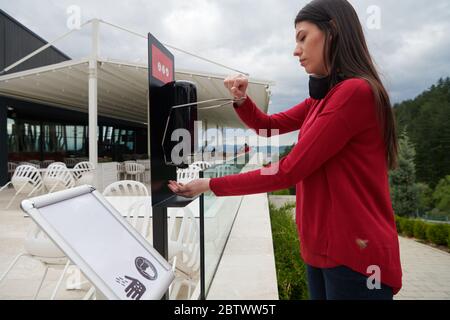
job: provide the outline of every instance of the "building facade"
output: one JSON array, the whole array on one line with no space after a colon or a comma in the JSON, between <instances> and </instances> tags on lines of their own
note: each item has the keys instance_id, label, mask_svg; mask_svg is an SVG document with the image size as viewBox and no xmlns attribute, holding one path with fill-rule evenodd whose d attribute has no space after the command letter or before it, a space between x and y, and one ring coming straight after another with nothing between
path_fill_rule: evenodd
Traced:
<instances>
[{"instance_id":1,"label":"building facade","mask_svg":"<svg viewBox=\"0 0 450 320\"><path fill-rule=\"evenodd\" d=\"M48 105L0 95L0 185L4 185L9 180L8 167L8 162L18 163L33 160L43 161L48 160L61 161L65 158L75 157L79 158L88 157L88 114ZM48 43L5 12L0 9L0 71L2 75L35 68L70 60L68 56L53 46L41 52L7 72L1 72L7 67L39 48ZM98 116L98 151L100 160L111 161L120 161L132 158L147 157L147 128L144 124Z\"/></svg>"}]
</instances>

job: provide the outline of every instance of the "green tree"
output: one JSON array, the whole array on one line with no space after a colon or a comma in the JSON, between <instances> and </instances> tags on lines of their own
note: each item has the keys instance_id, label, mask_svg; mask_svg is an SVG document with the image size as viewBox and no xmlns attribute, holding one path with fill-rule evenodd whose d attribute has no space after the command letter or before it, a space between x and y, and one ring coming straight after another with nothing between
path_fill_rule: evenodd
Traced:
<instances>
[{"instance_id":1,"label":"green tree","mask_svg":"<svg viewBox=\"0 0 450 320\"><path fill-rule=\"evenodd\" d=\"M415 146L416 154L415 159L417 180L429 184L431 188L435 188L440 179L441 179L450 172L450 127L449 123L450 115L450 77L445 79L441 78L437 83L412 100L408 100L394 106L395 115L399 132L406 130L411 141Z\"/></svg>"},{"instance_id":2,"label":"green tree","mask_svg":"<svg viewBox=\"0 0 450 320\"><path fill-rule=\"evenodd\" d=\"M421 214L425 213L433 209L433 190L427 183L419 182L417 184L416 182L416 187L418 195L418 209Z\"/></svg>"},{"instance_id":3,"label":"green tree","mask_svg":"<svg viewBox=\"0 0 450 320\"><path fill-rule=\"evenodd\" d=\"M441 179L436 187L432 197L434 201L435 207L439 209L439 210L450 214L450 175L447 175L445 178Z\"/></svg>"},{"instance_id":4,"label":"green tree","mask_svg":"<svg viewBox=\"0 0 450 320\"><path fill-rule=\"evenodd\" d=\"M400 136L399 141L399 152L398 163L399 165L397 169L391 171L389 176L391 196L394 212L401 216L411 216L415 214L418 208L417 189L415 182L415 166L414 162L415 152L414 146L410 142L406 131L403 131Z\"/></svg>"}]
</instances>

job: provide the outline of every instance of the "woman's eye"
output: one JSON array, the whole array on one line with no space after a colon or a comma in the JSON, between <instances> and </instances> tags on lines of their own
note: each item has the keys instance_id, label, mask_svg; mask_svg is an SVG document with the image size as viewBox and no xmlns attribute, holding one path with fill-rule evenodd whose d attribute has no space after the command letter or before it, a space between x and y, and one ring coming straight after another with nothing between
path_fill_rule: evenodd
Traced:
<instances>
[{"instance_id":1,"label":"woman's eye","mask_svg":"<svg viewBox=\"0 0 450 320\"><path fill-rule=\"evenodd\" d=\"M303 42L305 40L306 36L304 38L303 36L300 40L300 42Z\"/></svg>"}]
</instances>

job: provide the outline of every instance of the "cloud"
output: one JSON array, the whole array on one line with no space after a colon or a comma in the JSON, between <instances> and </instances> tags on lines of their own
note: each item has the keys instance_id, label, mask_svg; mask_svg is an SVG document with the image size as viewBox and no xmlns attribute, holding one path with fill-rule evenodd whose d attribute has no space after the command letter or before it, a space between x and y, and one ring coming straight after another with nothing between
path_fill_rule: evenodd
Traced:
<instances>
[{"instance_id":1,"label":"cloud","mask_svg":"<svg viewBox=\"0 0 450 320\"><path fill-rule=\"evenodd\" d=\"M72 4L80 7L83 21L96 17L130 29L144 35L150 31L164 43L170 44L248 73L253 77L275 81L277 85L272 88L272 102L269 109L270 114L283 111L308 97L307 76L292 53L294 49L294 19L297 13L308 1L292 1L256 0L247 1L233 0L222 1L202 0L180 1L133 0L122 2L75 0L18 0L12 1L0 0L0 7L45 39L49 41L66 32L67 8ZM413 98L429 87L441 77L448 76L450 68L450 39L446 32L450 27L450 5L448 0L437 0L430 2L419 0L350 0L358 15L363 26L369 48L394 103ZM106 26L101 26L101 56L142 62L146 60L146 41ZM90 47L89 30L84 30L70 39L56 45L73 58L87 56ZM175 51L176 67L225 74L233 72ZM372 6L379 8L380 16L380 29L371 29L367 23L371 16L367 9ZM297 135L291 134L294 140Z\"/></svg>"}]
</instances>

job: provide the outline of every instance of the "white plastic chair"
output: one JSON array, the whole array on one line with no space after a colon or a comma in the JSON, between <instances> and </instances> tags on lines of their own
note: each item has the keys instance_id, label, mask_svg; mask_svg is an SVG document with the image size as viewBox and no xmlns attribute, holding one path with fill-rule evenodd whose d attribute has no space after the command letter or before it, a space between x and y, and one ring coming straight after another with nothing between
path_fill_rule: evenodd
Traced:
<instances>
[{"instance_id":1,"label":"white plastic chair","mask_svg":"<svg viewBox=\"0 0 450 320\"><path fill-rule=\"evenodd\" d=\"M90 162L78 162L73 169L73 175L75 180L75 184L78 186L80 185L87 184L91 185L94 183L95 173L93 164Z\"/></svg>"},{"instance_id":2,"label":"white plastic chair","mask_svg":"<svg viewBox=\"0 0 450 320\"><path fill-rule=\"evenodd\" d=\"M151 222L151 203L150 198L143 199L145 200L135 202L129 209L126 216L124 216L127 220L149 243L153 242L151 237L149 237L149 233Z\"/></svg>"},{"instance_id":3,"label":"white plastic chair","mask_svg":"<svg viewBox=\"0 0 450 320\"><path fill-rule=\"evenodd\" d=\"M67 167L60 164L52 163L47 169L43 178L43 182L49 193L56 191L67 189L71 188L75 186L75 181L73 177L71 172L67 168Z\"/></svg>"},{"instance_id":4,"label":"white plastic chair","mask_svg":"<svg viewBox=\"0 0 450 320\"><path fill-rule=\"evenodd\" d=\"M191 181L199 178L199 174L201 170L202 171L200 167L194 166L193 167L189 167L185 169L177 169L177 182L183 183L187 183Z\"/></svg>"},{"instance_id":5,"label":"white plastic chair","mask_svg":"<svg viewBox=\"0 0 450 320\"><path fill-rule=\"evenodd\" d=\"M117 180L121 180L125 178L125 164L122 162L117 162Z\"/></svg>"},{"instance_id":6,"label":"white plastic chair","mask_svg":"<svg viewBox=\"0 0 450 320\"><path fill-rule=\"evenodd\" d=\"M24 252L18 255L0 278L0 283L5 278L10 271L20 259L25 256L33 258L41 262L45 266L45 271L42 277L38 288L34 296L35 299L39 293L48 271L49 267L61 268L65 264L68 268L68 261L64 254L45 234L37 225L35 224L26 237L25 242ZM17 194L29 192L28 197L38 192L43 190L43 185L40 173L34 166L23 165L18 167L15 171L11 182L16 190L18 190L16 194L11 200L7 207L12 203ZM52 294L51 298L54 298L63 278L61 276Z\"/></svg>"},{"instance_id":7,"label":"white plastic chair","mask_svg":"<svg viewBox=\"0 0 450 320\"><path fill-rule=\"evenodd\" d=\"M211 167L211 164L209 162L203 161L197 161L193 163L189 166L196 166L201 168L202 170L206 170L206 169Z\"/></svg>"},{"instance_id":8,"label":"white plastic chair","mask_svg":"<svg viewBox=\"0 0 450 320\"><path fill-rule=\"evenodd\" d=\"M53 160L45 160L41 162L43 163L42 164L43 168L46 168L51 164L56 162Z\"/></svg>"},{"instance_id":9,"label":"white plastic chair","mask_svg":"<svg viewBox=\"0 0 450 320\"><path fill-rule=\"evenodd\" d=\"M225 165L218 165L216 168L216 176L219 177L230 175L235 173L235 167L232 166L227 164L223 164Z\"/></svg>"},{"instance_id":10,"label":"white plastic chair","mask_svg":"<svg viewBox=\"0 0 450 320\"><path fill-rule=\"evenodd\" d=\"M58 165L63 166L67 168L67 165L63 162L54 162L50 163L47 167L48 169L48 166L53 165Z\"/></svg>"},{"instance_id":11,"label":"white plastic chair","mask_svg":"<svg viewBox=\"0 0 450 320\"><path fill-rule=\"evenodd\" d=\"M9 179L11 179L14 173L14 172L18 165L14 162L8 162L8 175Z\"/></svg>"},{"instance_id":12,"label":"white plastic chair","mask_svg":"<svg viewBox=\"0 0 450 320\"><path fill-rule=\"evenodd\" d=\"M176 277L170 289L170 297L176 299L180 291L183 286L187 287L188 293L187 298L191 297L192 292L198 284L200 264L200 235L198 223L189 207L185 207L179 210L172 210L169 215L169 219L168 224L169 228L168 233L168 247L169 263L175 264L177 272ZM177 215L180 210L183 212L181 224L178 230L177 226Z\"/></svg>"},{"instance_id":13,"label":"white plastic chair","mask_svg":"<svg viewBox=\"0 0 450 320\"><path fill-rule=\"evenodd\" d=\"M170 220L168 233L169 247L169 260L172 260L174 256L177 256L177 267L182 269L186 273L191 275L193 272L197 272L199 270L200 262L200 243L199 238L200 236L198 223L191 210L188 206L181 209L183 212L181 224L179 230L176 225L177 214L178 210L171 211L169 218Z\"/></svg>"},{"instance_id":14,"label":"white plastic chair","mask_svg":"<svg viewBox=\"0 0 450 320\"><path fill-rule=\"evenodd\" d=\"M128 175L135 176L137 181L140 181L140 176L141 178L145 171L145 166L136 162L128 162L128 161L124 163L125 165L125 172L128 178Z\"/></svg>"},{"instance_id":15,"label":"white plastic chair","mask_svg":"<svg viewBox=\"0 0 450 320\"><path fill-rule=\"evenodd\" d=\"M75 166L77 164L77 160L74 158L64 158L63 160L67 167L71 168Z\"/></svg>"},{"instance_id":16,"label":"white plastic chair","mask_svg":"<svg viewBox=\"0 0 450 320\"><path fill-rule=\"evenodd\" d=\"M31 166L37 169L40 169L40 165L35 163L29 162L20 162L19 165L26 165Z\"/></svg>"},{"instance_id":17,"label":"white plastic chair","mask_svg":"<svg viewBox=\"0 0 450 320\"><path fill-rule=\"evenodd\" d=\"M192 169L196 169L197 168L201 171L203 171L203 169L199 166L192 164L190 164L188 168Z\"/></svg>"},{"instance_id":18,"label":"white plastic chair","mask_svg":"<svg viewBox=\"0 0 450 320\"><path fill-rule=\"evenodd\" d=\"M189 299L194 300L198 300L198 287L200 283L199 278L192 278L175 269L174 271L175 275L175 278L169 288L169 300L187 300ZM186 295L182 296L179 295L182 287L186 287L187 289ZM197 291L197 297L193 295Z\"/></svg>"},{"instance_id":19,"label":"white plastic chair","mask_svg":"<svg viewBox=\"0 0 450 320\"><path fill-rule=\"evenodd\" d=\"M37 168L41 168L41 162L40 160L36 160L32 159L34 160L29 160L28 162L37 166Z\"/></svg>"},{"instance_id":20,"label":"white plastic chair","mask_svg":"<svg viewBox=\"0 0 450 320\"><path fill-rule=\"evenodd\" d=\"M10 182L9 182L4 186L0 189L0 192L5 189L11 184L12 184L16 192L9 202L5 209L9 208L17 196L17 195L22 193L27 194L27 198L28 197L39 192L43 191L43 182L39 170L33 166L27 165L19 165L14 172Z\"/></svg>"},{"instance_id":21,"label":"white plastic chair","mask_svg":"<svg viewBox=\"0 0 450 320\"><path fill-rule=\"evenodd\" d=\"M54 299L59 288L62 282L63 277L69 266L70 262L65 255L46 235L38 226L34 224L28 233L25 240L24 247L24 251L15 257L15 258L0 278L0 283L5 279L8 274L22 257L27 257L32 258L42 263L45 269L44 274L43 274L38 287L34 295L34 299L36 299L41 289L47 274L49 268L53 268L60 269L64 267L64 271L60 276L51 296L52 301Z\"/></svg>"},{"instance_id":22,"label":"white plastic chair","mask_svg":"<svg viewBox=\"0 0 450 320\"><path fill-rule=\"evenodd\" d=\"M143 174L143 180L142 182L149 184L150 184L151 180L150 173L150 159L147 159L143 160L137 160L136 162L139 164L144 165L145 170Z\"/></svg>"},{"instance_id":23,"label":"white plastic chair","mask_svg":"<svg viewBox=\"0 0 450 320\"><path fill-rule=\"evenodd\" d=\"M45 270L40 282L39 286L35 292L34 299L36 299L41 289L47 274L49 268L58 269L64 269L60 275L56 285L50 297L51 300L54 300L58 291L61 286L63 279L72 263L65 255L43 231L35 224L33 224L32 228L26 237L24 245L24 251L18 255L16 257L0 278L0 284L17 262L23 257L33 258L43 264ZM66 289L76 289L85 283L77 283L71 288ZM84 295L86 299L93 295L91 291Z\"/></svg>"},{"instance_id":24,"label":"white plastic chair","mask_svg":"<svg viewBox=\"0 0 450 320\"><path fill-rule=\"evenodd\" d=\"M152 242L148 237L149 226L150 222L151 204L147 187L142 183L130 180L121 181L115 182L106 187L103 192L103 196L140 196L147 197L142 200L139 200L133 203L124 216L130 223L134 227L141 233L142 236L151 242ZM140 231L139 230L138 220L141 215L144 219L143 219ZM144 214L142 215L142 211Z\"/></svg>"},{"instance_id":25,"label":"white plastic chair","mask_svg":"<svg viewBox=\"0 0 450 320\"><path fill-rule=\"evenodd\" d=\"M143 165L144 165L145 170L150 170L150 159L146 159L142 160L136 160L136 163Z\"/></svg>"},{"instance_id":26,"label":"white plastic chair","mask_svg":"<svg viewBox=\"0 0 450 320\"><path fill-rule=\"evenodd\" d=\"M148 190L146 186L142 183L136 181L130 180L121 180L123 181L118 181L111 184L106 187L103 192L103 196L149 196Z\"/></svg>"}]
</instances>

